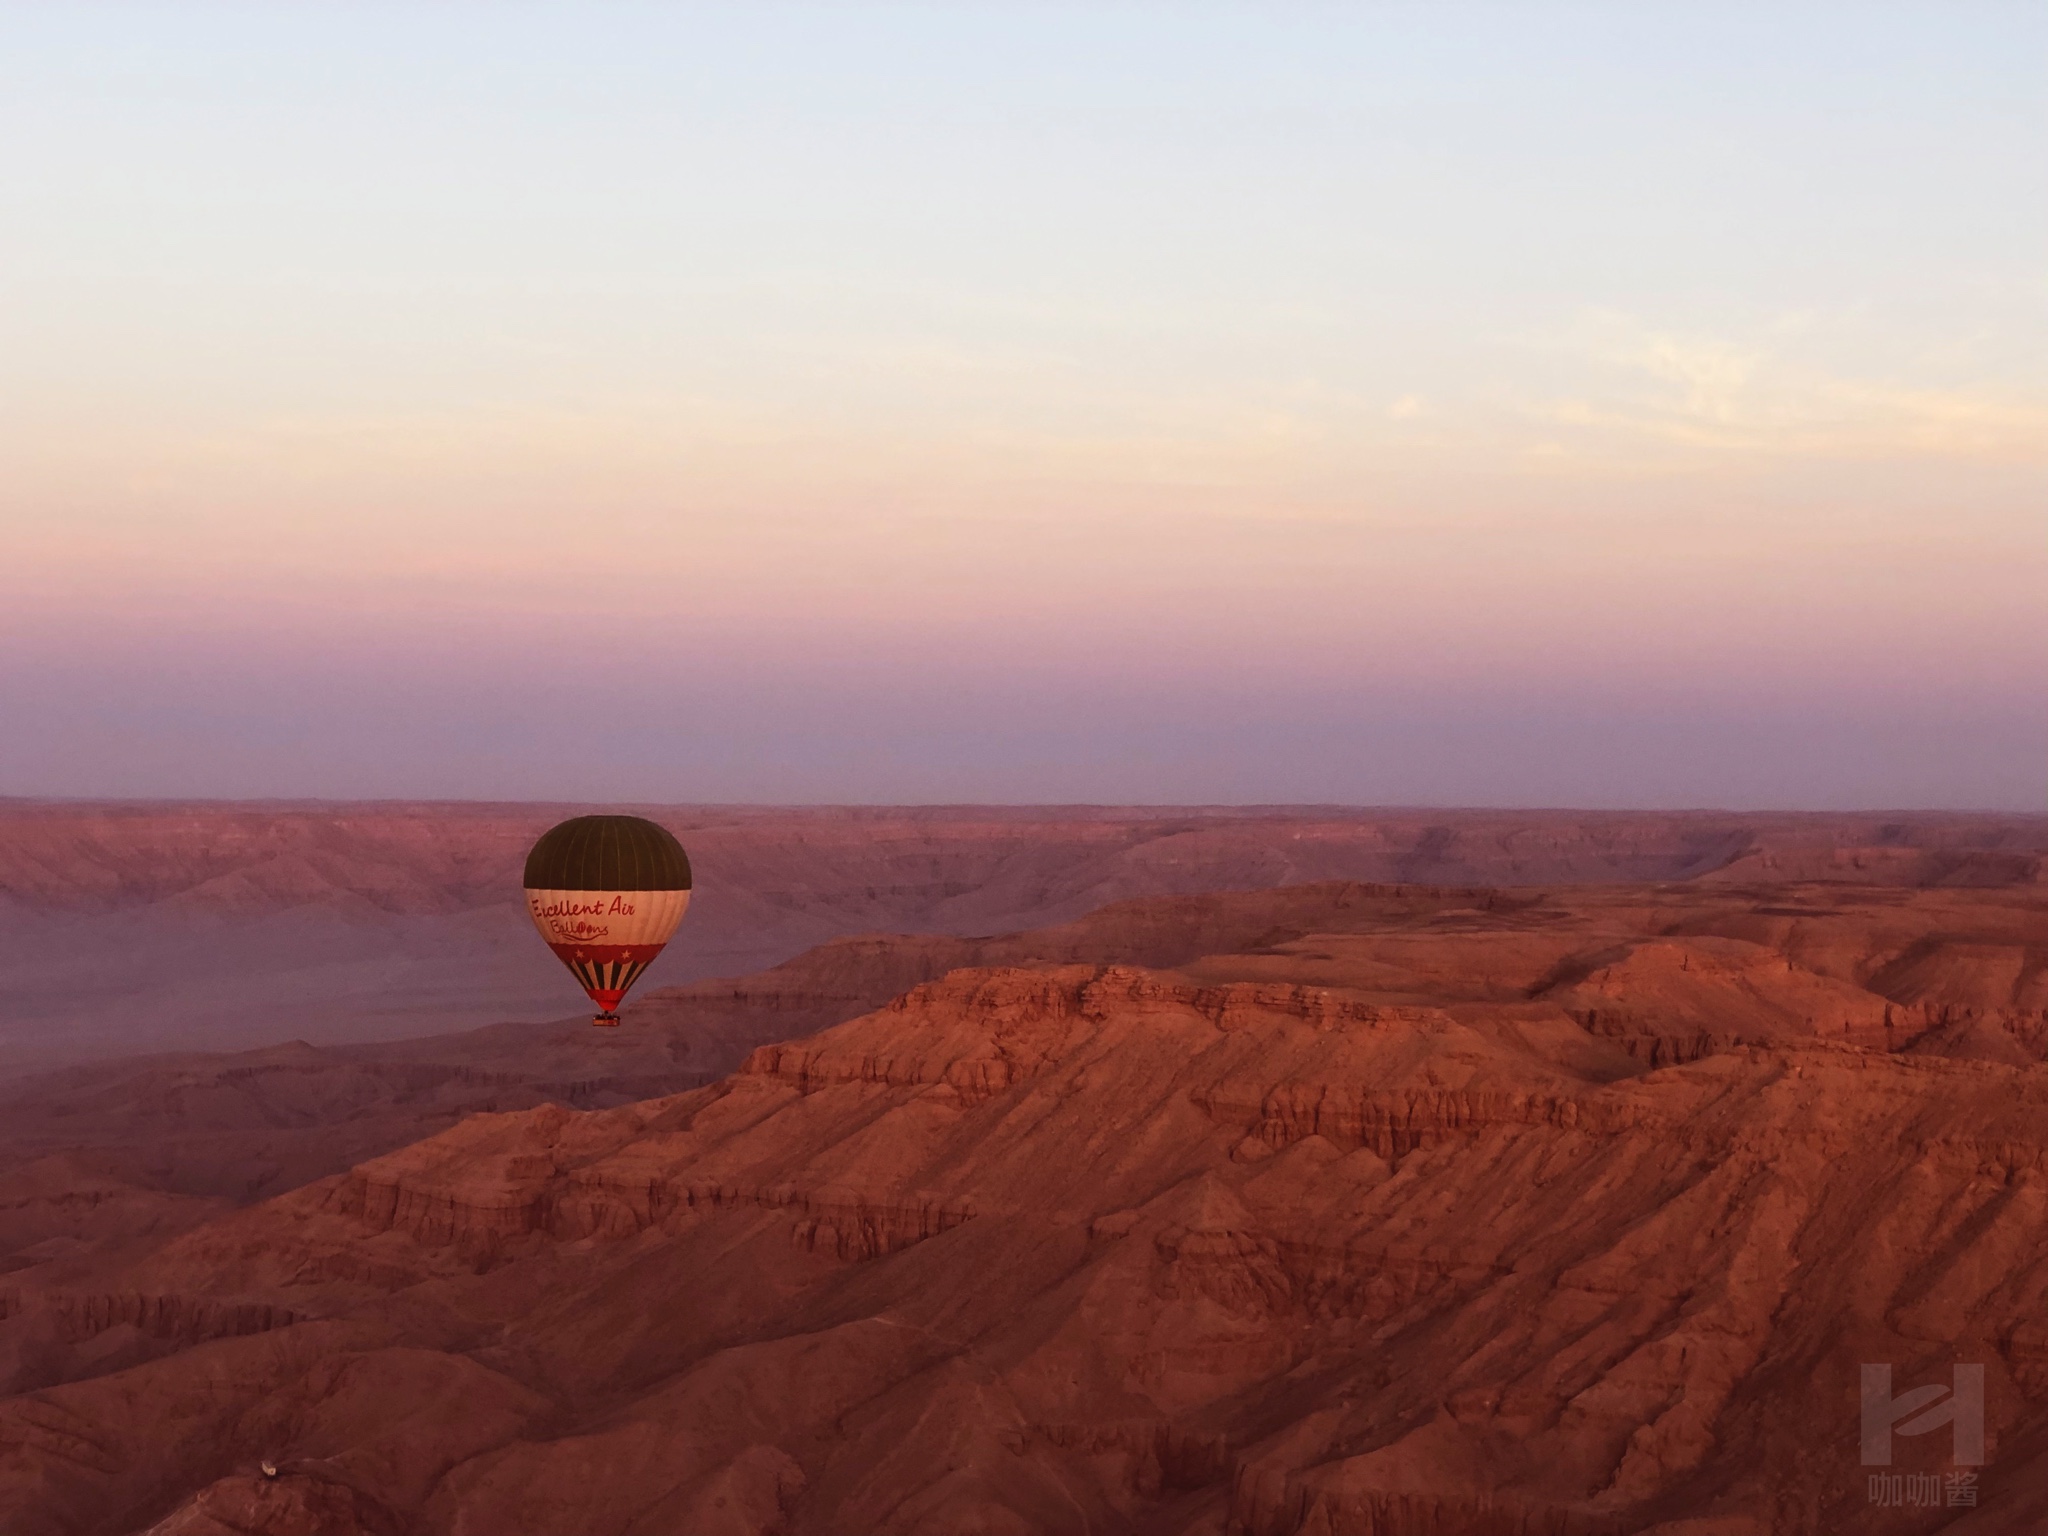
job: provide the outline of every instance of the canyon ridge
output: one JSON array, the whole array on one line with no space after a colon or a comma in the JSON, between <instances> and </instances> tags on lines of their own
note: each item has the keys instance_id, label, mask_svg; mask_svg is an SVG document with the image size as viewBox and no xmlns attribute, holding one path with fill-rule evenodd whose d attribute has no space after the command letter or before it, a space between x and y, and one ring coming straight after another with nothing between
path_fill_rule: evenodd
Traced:
<instances>
[{"instance_id":1,"label":"canyon ridge","mask_svg":"<svg viewBox=\"0 0 2048 1536\"><path fill-rule=\"evenodd\" d=\"M2048 1519L2048 825L2019 818L948 810L702 813L700 875L767 849L728 910L797 913L704 946L762 964L669 978L599 1032L563 1007L466 1029L295 1028L288 1003L251 1049L93 1055L0 1080L0 1528L13 1536L412 1536L1080 1532L1261 1536L1737 1536L2026 1531ZM438 833L434 809L12 807L0 821L0 889L76 939L157 925L228 947L298 908L299 932L389 934L505 915L519 841L550 809L493 807ZM1961 1462L1950 1430L1892 1436L1890 1463L1866 1465L1858 1393L1872 1363L1906 1390L1983 1379L1983 1464Z\"/></svg>"}]
</instances>

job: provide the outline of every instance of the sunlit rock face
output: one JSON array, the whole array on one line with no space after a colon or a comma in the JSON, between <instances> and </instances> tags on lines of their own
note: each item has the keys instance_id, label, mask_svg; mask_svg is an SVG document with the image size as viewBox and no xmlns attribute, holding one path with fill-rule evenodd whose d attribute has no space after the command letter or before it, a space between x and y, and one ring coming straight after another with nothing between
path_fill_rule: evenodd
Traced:
<instances>
[{"instance_id":1,"label":"sunlit rock face","mask_svg":"<svg viewBox=\"0 0 2048 1536\"><path fill-rule=\"evenodd\" d=\"M7 1106L12 1146L0 1204L0 1524L12 1532L690 1532L1575 1533L1820 1536L1895 1517L1967 1532L2024 1530L2048 1513L2048 1067L2048 901L2036 885L1959 889L1722 880L1679 885L1501 889L1343 883L1123 903L1070 923L996 938L847 939L756 977L651 996L619 1031L532 1025L377 1047L308 1047L67 1070ZM1958 1468L1950 1429L1892 1436L1889 1467L1863 1464L1860 1392L1865 1364L1890 1364L1900 1393L1984 1366L1985 1465ZM1943 1504L1891 1509L1876 1500L1934 1488Z\"/></svg>"},{"instance_id":2,"label":"sunlit rock face","mask_svg":"<svg viewBox=\"0 0 2048 1536\"><path fill-rule=\"evenodd\" d=\"M582 1002L525 928L520 861L536 836L579 806L456 804L114 804L0 802L0 1075L126 1052L261 1046L292 1038L323 1044L434 1034L493 1022L565 1018ZM983 936L1065 922L1116 900L1339 880L1516 886L1649 881L1850 881L1911 886L2015 886L2039 880L2048 819L2003 817L1108 808L710 808L637 806L683 838L698 872L690 919L639 988L750 974L834 938L887 931Z\"/></svg>"}]
</instances>

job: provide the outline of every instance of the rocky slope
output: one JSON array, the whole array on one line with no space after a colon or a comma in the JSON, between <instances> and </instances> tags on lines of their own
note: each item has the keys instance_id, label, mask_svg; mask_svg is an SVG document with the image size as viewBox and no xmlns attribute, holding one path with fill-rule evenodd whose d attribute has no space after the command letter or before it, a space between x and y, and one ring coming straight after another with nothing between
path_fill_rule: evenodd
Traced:
<instances>
[{"instance_id":1,"label":"rocky slope","mask_svg":"<svg viewBox=\"0 0 2048 1536\"><path fill-rule=\"evenodd\" d=\"M42 1210L0 1285L0 1530L15 1533L237 1533L1100 1532L1438 1536L2022 1531L2048 1517L2048 994L2048 903L2035 887L1968 891L1728 884L1501 892L1346 885L1133 904L1010 939L836 943L777 976L703 989L702 1006L775 996L828 1012L895 995L821 1032L757 1045L730 1076L675 1094L581 1110L561 1095L459 1124L252 1206L200 1188L140 1225L83 1147L44 1146L17 1193L81 1191L67 1227ZM1859 1366L1892 1363L1903 1391L1982 1363L1991 1451L1967 1506L1880 1508L1858 1455ZM634 1051L689 1036L690 990L649 998ZM1947 1434L1897 1439L1900 1475L1951 1473ZM739 1051L749 1028L729 1011L704 1050Z\"/></svg>"},{"instance_id":2,"label":"rocky slope","mask_svg":"<svg viewBox=\"0 0 2048 1536\"><path fill-rule=\"evenodd\" d=\"M516 899L520 862L533 837L575 806L448 804L0 804L0 1073L174 1045L228 1048L297 1037L320 1044L432 1033L504 1019L550 1019L574 1000L556 966L527 933ZM1687 880L1842 880L1915 886L2022 886L2039 880L2048 819L1978 816L1825 816L1173 808L649 808L682 836L698 866L700 896L655 979L670 983L751 972L839 936L887 930L983 935L1067 921L1117 899L1332 880L1511 885Z\"/></svg>"},{"instance_id":3,"label":"rocky slope","mask_svg":"<svg viewBox=\"0 0 2048 1536\"><path fill-rule=\"evenodd\" d=\"M605 1107L700 1086L736 1069L753 1048L850 1019L957 968L1108 962L1181 969L1196 979L1306 981L1385 1001L1558 1004L1585 1029L1656 1065L1742 1044L1830 1034L1875 1048L2031 1062L2048 1046L2048 976L2040 962L2040 901L2034 891L1908 892L1836 885L1745 889L1721 885L1512 890L1326 883L1271 890L1116 902L1074 922L1002 936L872 935L836 940L754 976L654 990L627 1008L628 1030L590 1030L583 1017L374 1044L317 1047L301 1042L244 1052L124 1059L63 1069L0 1087L0 1155L16 1163L56 1154L83 1155L147 1188L241 1201L275 1193L441 1129L470 1113L538 1106ZM5 1222L0 1222L0 1270L7 1264Z\"/></svg>"}]
</instances>

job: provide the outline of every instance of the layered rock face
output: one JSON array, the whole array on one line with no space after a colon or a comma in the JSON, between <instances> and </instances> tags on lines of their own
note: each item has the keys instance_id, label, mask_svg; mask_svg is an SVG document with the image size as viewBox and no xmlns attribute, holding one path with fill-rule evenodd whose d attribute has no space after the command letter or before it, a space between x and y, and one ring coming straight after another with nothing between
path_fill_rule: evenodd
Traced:
<instances>
[{"instance_id":1,"label":"layered rock face","mask_svg":"<svg viewBox=\"0 0 2048 1536\"><path fill-rule=\"evenodd\" d=\"M204 1190L154 1232L39 1214L0 1296L0 1530L15 1533L557 1533L1131 1532L1250 1536L1766 1536L1864 1531L2019 1532L2048 1519L2048 995L2048 903L2032 888L1971 892L1728 885L1564 892L1329 886L1113 908L1084 923L1006 939L835 945L760 996L896 995L822 1032L757 1045L731 1075L681 1093L587 1110L556 1100L485 1115L240 1210ZM1950 1430L1895 1435L1888 1467L1864 1465L1859 1392L1865 1364L1890 1365L1900 1394L1983 1366L1987 1465L1956 1467ZM685 996L650 999L646 1039L688 1030ZM45 1150L42 1190L90 1152Z\"/></svg>"},{"instance_id":2,"label":"layered rock face","mask_svg":"<svg viewBox=\"0 0 2048 1536\"><path fill-rule=\"evenodd\" d=\"M587 807L459 804L0 804L0 1073L144 1050L262 1045L293 1037L322 1044L428 1034L505 1019L548 1020L580 1006L580 998L530 932L518 896L523 852L547 825ZM2039 880L2048 819L1952 815L1911 817L1326 810L1049 808L809 809L640 807L676 830L696 861L699 891L686 924L653 973L656 984L749 973L837 937L884 930L985 935L1067 921L1117 899L1333 880L1516 885L1686 879L1840 880L1905 885L2015 886Z\"/></svg>"}]
</instances>

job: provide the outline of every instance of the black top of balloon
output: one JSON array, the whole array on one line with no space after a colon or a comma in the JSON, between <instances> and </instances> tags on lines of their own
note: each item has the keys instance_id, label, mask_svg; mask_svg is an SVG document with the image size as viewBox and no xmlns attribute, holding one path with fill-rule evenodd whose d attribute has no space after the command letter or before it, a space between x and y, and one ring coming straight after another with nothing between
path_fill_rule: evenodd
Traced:
<instances>
[{"instance_id":1,"label":"black top of balloon","mask_svg":"<svg viewBox=\"0 0 2048 1536\"><path fill-rule=\"evenodd\" d=\"M692 881L689 860L677 839L666 829L643 818L626 815L588 815L570 819L550 829L537 841L526 860L523 883L528 889L612 891L690 890Z\"/></svg>"}]
</instances>

